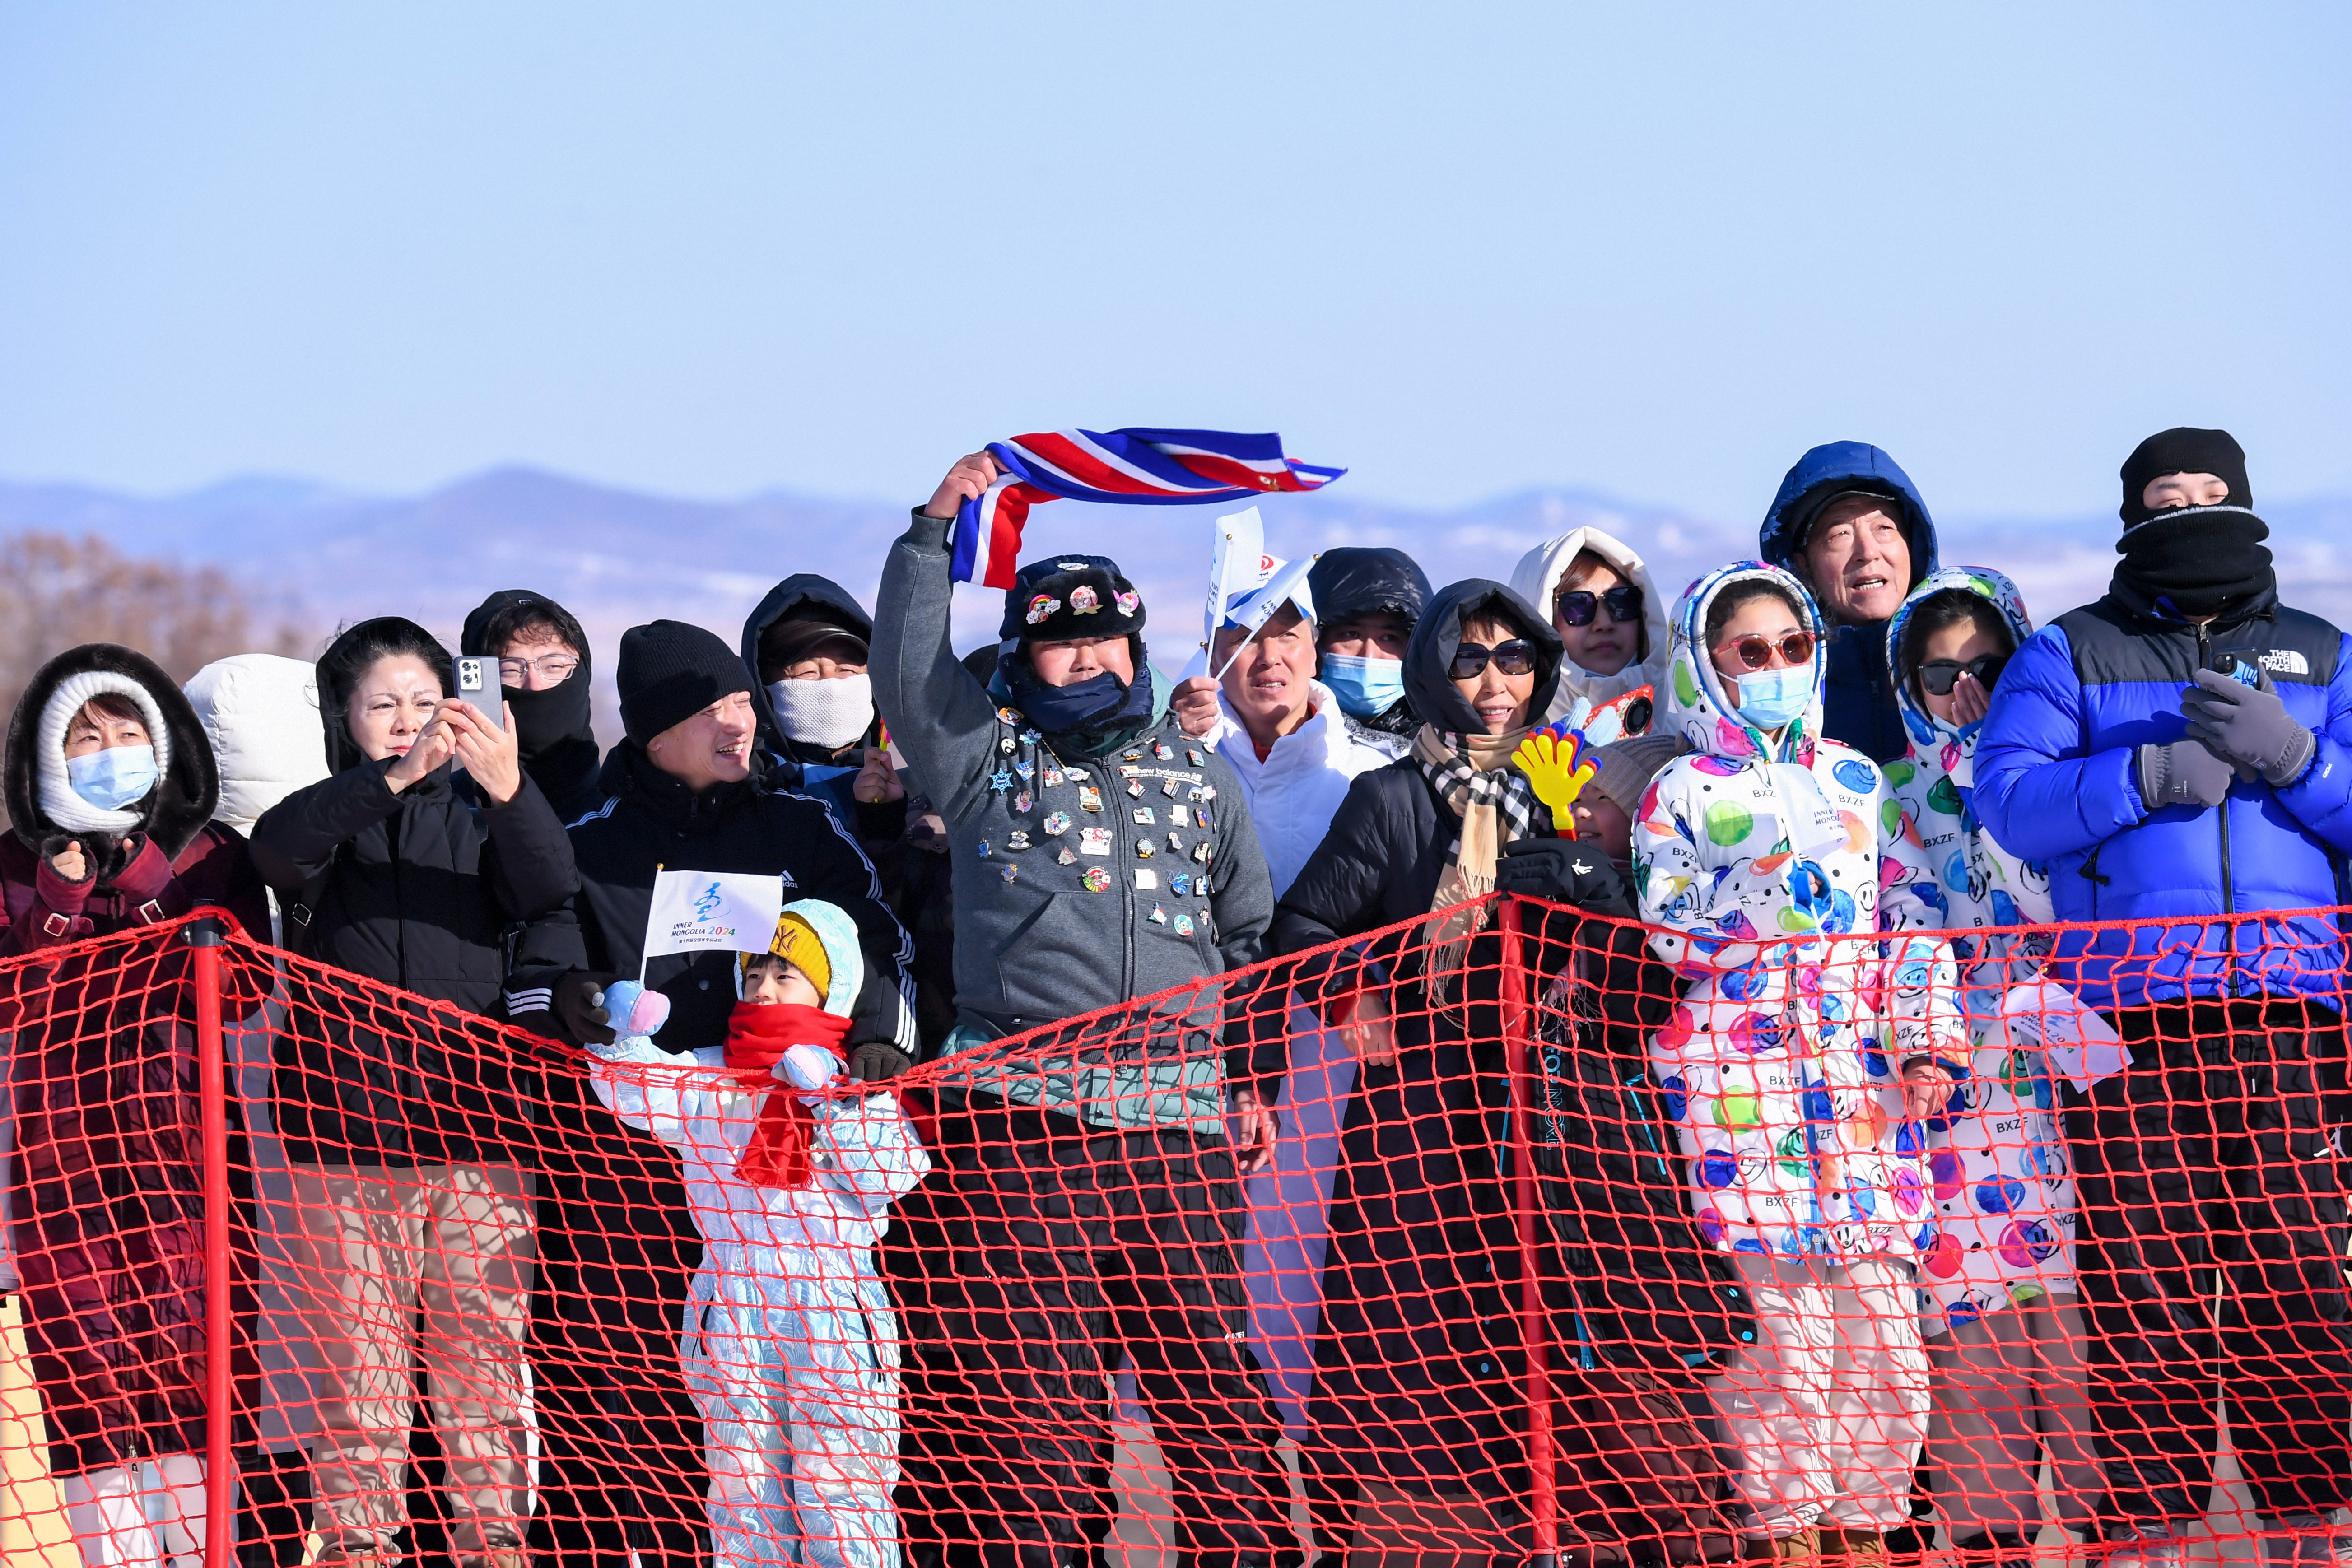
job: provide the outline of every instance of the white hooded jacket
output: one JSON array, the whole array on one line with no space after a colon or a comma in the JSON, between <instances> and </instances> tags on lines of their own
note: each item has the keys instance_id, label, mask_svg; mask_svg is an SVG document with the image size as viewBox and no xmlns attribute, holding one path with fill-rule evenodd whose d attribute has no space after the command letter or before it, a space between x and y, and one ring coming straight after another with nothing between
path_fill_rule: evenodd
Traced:
<instances>
[{"instance_id":1,"label":"white hooded jacket","mask_svg":"<svg viewBox=\"0 0 2352 1568\"><path fill-rule=\"evenodd\" d=\"M1515 568L1507 585L1550 621L1554 596L1565 570L1581 551L1589 550L1607 562L1643 595L1643 643L1633 660L1614 675L1601 677L1563 659L1555 696L1544 718L1547 723L1565 720L1581 729L1593 710L1647 685L1654 689L1654 701L1661 710L1669 656L1668 600L1661 594L1643 557L1612 535L1597 528L1580 527L1528 551ZM1618 737L1595 737L1595 743Z\"/></svg>"},{"instance_id":2,"label":"white hooded jacket","mask_svg":"<svg viewBox=\"0 0 2352 1568\"><path fill-rule=\"evenodd\" d=\"M784 1279L821 1277L861 1280L873 1276L872 1250L887 1228L887 1205L916 1185L930 1166L919 1139L898 1102L887 1092L850 1099L814 1099L811 1179L798 1189L753 1185L736 1173L768 1095L791 1089L745 1088L727 1070L723 1046L672 1052L643 1035L623 1035L609 1044L589 1046L591 1088L618 1118L674 1147L683 1159L688 1204L706 1243L704 1271L760 1286ZM863 964L856 927L837 907L815 900L787 904L786 911L805 918L825 945L834 973L824 1011L845 1017L861 985Z\"/></svg>"},{"instance_id":3,"label":"white hooded jacket","mask_svg":"<svg viewBox=\"0 0 2352 1568\"><path fill-rule=\"evenodd\" d=\"M1334 694L1318 681L1311 683L1311 717L1297 730L1278 739L1262 762L1245 729L1220 691L1216 726L1202 739L1223 755L1240 780L1252 822L1267 862L1276 899L1286 891L1323 838L1354 777L1393 762L1399 753L1362 740L1344 720Z\"/></svg>"}]
</instances>

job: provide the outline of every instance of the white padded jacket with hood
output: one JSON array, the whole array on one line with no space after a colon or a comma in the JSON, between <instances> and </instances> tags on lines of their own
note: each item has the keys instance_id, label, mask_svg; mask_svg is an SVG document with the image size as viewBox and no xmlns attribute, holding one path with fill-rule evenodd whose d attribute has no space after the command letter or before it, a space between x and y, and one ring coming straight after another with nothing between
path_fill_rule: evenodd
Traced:
<instances>
[{"instance_id":1,"label":"white padded jacket with hood","mask_svg":"<svg viewBox=\"0 0 2352 1568\"><path fill-rule=\"evenodd\" d=\"M1563 573L1580 552L1591 549L1643 594L1642 640L1633 658L1615 675L1599 676L1563 660L1559 684L1544 721L1567 721L1581 730L1594 710L1648 685L1654 689L1653 703L1662 712L1669 651L1668 600L1661 592L1643 557L1601 528L1579 527L1535 547L1525 554L1513 571L1508 586L1550 620L1553 597ZM1590 738L1597 744L1621 737L1614 734L1595 734Z\"/></svg>"}]
</instances>

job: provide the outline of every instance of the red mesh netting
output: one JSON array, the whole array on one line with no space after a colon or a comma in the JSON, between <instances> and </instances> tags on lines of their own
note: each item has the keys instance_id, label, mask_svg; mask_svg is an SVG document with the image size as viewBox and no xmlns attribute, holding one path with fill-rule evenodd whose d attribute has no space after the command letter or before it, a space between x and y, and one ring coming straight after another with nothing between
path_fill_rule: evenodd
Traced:
<instances>
[{"instance_id":1,"label":"red mesh netting","mask_svg":"<svg viewBox=\"0 0 2352 1568\"><path fill-rule=\"evenodd\" d=\"M1509 901L1407 925L927 1065L879 1094L801 1094L644 1044L591 1057L268 948L187 921L0 963L0 1026L12 1032L15 1152L7 1196L17 1289L0 1367L0 1553L64 1564L105 1538L122 1562L186 1562L232 1517L242 1563L297 1563L324 1547L417 1562L730 1563L1046 1564L1174 1551L1184 1564L1298 1563L1305 1553L1684 1563L1759 1554L1768 1536L1894 1533L1897 1547L2096 1536L2103 1511L2226 1538L2294 1531L2315 1550L2352 1480L2341 1158L2345 1038L2333 1006L2252 997L2089 1014L2049 974L1969 994L1869 942L1822 942L1772 1005L1686 1005L1637 928ZM1896 1021L1932 1016L1950 1098L1908 1103ZM1277 1107L1278 1137L1231 1109L1235 1088Z\"/></svg>"}]
</instances>

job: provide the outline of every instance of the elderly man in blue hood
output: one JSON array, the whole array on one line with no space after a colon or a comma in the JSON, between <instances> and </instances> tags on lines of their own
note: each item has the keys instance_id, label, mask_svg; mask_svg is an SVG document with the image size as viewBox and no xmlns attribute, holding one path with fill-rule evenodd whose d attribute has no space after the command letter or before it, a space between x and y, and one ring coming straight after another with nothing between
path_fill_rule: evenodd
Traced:
<instances>
[{"instance_id":1,"label":"elderly man in blue hood","mask_svg":"<svg viewBox=\"0 0 2352 1568\"><path fill-rule=\"evenodd\" d=\"M1914 587L1938 568L1937 533L1915 484L1885 452L1864 443L1839 440L1811 448L1786 473L1759 531L1759 551L1765 561L1795 573L1810 588L1829 627L1822 732L1885 763L1903 757L1907 743L1888 668L1887 623Z\"/></svg>"}]
</instances>

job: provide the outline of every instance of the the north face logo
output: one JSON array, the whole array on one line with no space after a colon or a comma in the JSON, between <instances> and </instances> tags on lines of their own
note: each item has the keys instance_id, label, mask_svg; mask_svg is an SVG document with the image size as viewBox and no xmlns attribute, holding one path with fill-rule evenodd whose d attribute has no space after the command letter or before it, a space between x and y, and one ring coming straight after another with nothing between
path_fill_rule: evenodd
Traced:
<instances>
[{"instance_id":1,"label":"the north face logo","mask_svg":"<svg viewBox=\"0 0 2352 1568\"><path fill-rule=\"evenodd\" d=\"M2308 661L2301 652L2292 649L2271 649L2261 653L2258 662L2263 668L2274 674L2293 676L2307 676L2311 673Z\"/></svg>"}]
</instances>

